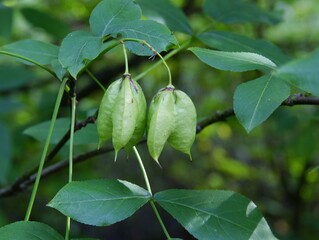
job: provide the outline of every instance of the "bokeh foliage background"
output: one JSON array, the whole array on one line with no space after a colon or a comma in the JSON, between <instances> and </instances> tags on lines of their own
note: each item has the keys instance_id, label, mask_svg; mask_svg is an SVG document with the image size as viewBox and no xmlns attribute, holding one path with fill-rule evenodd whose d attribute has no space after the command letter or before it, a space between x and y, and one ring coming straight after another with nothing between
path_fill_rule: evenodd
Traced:
<instances>
[{"instance_id":1,"label":"bokeh foliage background","mask_svg":"<svg viewBox=\"0 0 319 240\"><path fill-rule=\"evenodd\" d=\"M319 112L317 106L280 107L265 123L248 134L234 117L207 127L198 135L192 149L193 161L189 161L187 157L167 147L160 159L162 167L161 170L149 156L145 145L139 145L141 150L154 192L168 188L211 189L226 189L236 191L253 200L261 209L274 232L280 239L317 239L319 235L318 164L318 130ZM31 66L25 66L15 59L5 56L0 56L0 184L3 188L37 165L41 153L42 143L22 133L26 128L50 119L59 83L41 70ZM234 24L228 25L213 21L202 12L201 8L203 1L174 0L173 3L184 10L194 31L198 32L206 29L234 31L250 37L267 39L278 45L284 52L293 57L298 57L314 50L319 44L319 6L317 0L300 1L296 0L255 0L257 4L264 8L278 11L282 16L282 21L273 26L244 24ZM21 39L31 38L59 44L69 31L88 27L88 16L99 0L68 1L64 0L41 1L37 0L2 0L0 4L0 46ZM174 85L188 93L196 105L199 121L219 110L223 111L232 107L233 92L238 84L257 77L259 73L254 71L243 73L224 72L206 66L188 51L183 51L167 62L172 69ZM74 223L73 234L111 239L162 239L163 234L151 210L144 206L143 212L139 211L131 218L107 228L96 228ZM92 158L75 166L75 179L106 178L116 178L125 179L143 186L143 180L133 155L127 161L125 152L120 154L116 163L112 162L115 154L111 153ZM45 222L61 232L64 232L64 216L44 206L67 181L67 170L62 170L41 181L33 219ZM77 82L78 102L77 118L80 121L94 114L99 105L103 92L88 76L82 75ZM109 53L89 67L106 86L120 77L124 70L122 51L118 48ZM30 193L30 188L11 197L0 198L0 226L23 219ZM161 65L140 81L148 102L157 91L165 85L167 77L164 69ZM130 66L133 77L152 64L151 60L130 55ZM88 143L75 145L75 155L96 149L98 140L82 137ZM192 239L174 220L163 212L164 220L168 222L168 230L177 233L187 239ZM63 118L69 116L69 104L66 98L58 117ZM53 161L57 162L67 157L67 145ZM177 38L182 41L188 37L186 34L176 33ZM201 47L200 41L194 44Z\"/></svg>"}]
</instances>

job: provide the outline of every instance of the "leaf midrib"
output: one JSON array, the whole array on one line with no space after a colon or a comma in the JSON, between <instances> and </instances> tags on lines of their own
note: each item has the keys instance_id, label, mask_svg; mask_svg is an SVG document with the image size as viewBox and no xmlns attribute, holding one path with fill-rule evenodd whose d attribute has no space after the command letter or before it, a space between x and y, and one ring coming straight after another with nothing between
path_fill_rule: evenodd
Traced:
<instances>
[{"instance_id":1,"label":"leaf midrib","mask_svg":"<svg viewBox=\"0 0 319 240\"><path fill-rule=\"evenodd\" d=\"M238 224L227 219L219 216L215 214L205 211L204 210L193 207L190 206L185 204L173 202L174 201L164 200L158 200L158 202L165 202L169 203L173 205L176 205L191 209L192 210L200 212L208 215L211 216L215 217L217 219L222 219L224 221L234 225L250 233L252 233L253 232L249 229L243 226L239 225Z\"/></svg>"}]
</instances>

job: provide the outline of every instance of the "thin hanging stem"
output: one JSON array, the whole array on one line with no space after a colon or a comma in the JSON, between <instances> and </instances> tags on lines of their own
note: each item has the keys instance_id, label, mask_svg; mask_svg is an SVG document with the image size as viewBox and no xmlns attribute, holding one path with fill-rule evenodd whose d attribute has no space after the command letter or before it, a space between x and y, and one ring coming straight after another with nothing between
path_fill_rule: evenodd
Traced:
<instances>
[{"instance_id":1,"label":"thin hanging stem","mask_svg":"<svg viewBox=\"0 0 319 240\"><path fill-rule=\"evenodd\" d=\"M193 39L190 39L183 43L179 48L175 49L167 54L168 55L165 55L164 59L167 60L174 56L175 55L179 52L183 50L189 46L192 40ZM133 78L135 79L133 80L137 81L143 78L144 76L157 67L161 64L162 64L162 61L157 61L157 62L153 64L147 69Z\"/></svg>"},{"instance_id":2,"label":"thin hanging stem","mask_svg":"<svg viewBox=\"0 0 319 240\"><path fill-rule=\"evenodd\" d=\"M87 69L85 70L90 77L95 81L104 92L106 91L106 89L100 81L94 76L92 72Z\"/></svg>"},{"instance_id":3,"label":"thin hanging stem","mask_svg":"<svg viewBox=\"0 0 319 240\"><path fill-rule=\"evenodd\" d=\"M146 185L147 189L151 196L152 194L153 196L151 188L146 171L141 158L136 147L134 145L133 149L136 156L138 160ZM155 213L156 216L168 240L171 240L171 238L163 222L157 209L153 200L151 198L150 203L152 208Z\"/></svg>"},{"instance_id":4,"label":"thin hanging stem","mask_svg":"<svg viewBox=\"0 0 319 240\"><path fill-rule=\"evenodd\" d=\"M49 130L45 144L42 154L38 169L37 175L32 192L29 202L29 203L25 217L25 221L28 221L30 217L33 206L35 199L41 176L46 157L50 143L51 138L53 131L53 130L57 116L60 105L64 91L66 83L68 79L66 77L62 82L60 86L56 100L56 101L49 128Z\"/></svg>"},{"instance_id":5,"label":"thin hanging stem","mask_svg":"<svg viewBox=\"0 0 319 240\"><path fill-rule=\"evenodd\" d=\"M143 174L143 175L146 185L148 191L152 196L152 192L150 184L148 178L147 174L145 169L141 158L138 152L136 147L134 145L133 149L136 156L138 160L141 170Z\"/></svg>"},{"instance_id":6,"label":"thin hanging stem","mask_svg":"<svg viewBox=\"0 0 319 240\"><path fill-rule=\"evenodd\" d=\"M69 172L68 181L69 183L72 182L73 174L73 156L74 136L75 125L76 107L76 99L75 84L74 80L71 81L73 81L71 85L71 93L70 91L71 97L71 113L70 132L70 136L69 155ZM66 229L65 240L69 240L70 238L70 233L71 221L70 217L67 217L66 222Z\"/></svg>"},{"instance_id":7,"label":"thin hanging stem","mask_svg":"<svg viewBox=\"0 0 319 240\"><path fill-rule=\"evenodd\" d=\"M172 85L172 78L170 69L167 64L165 60L161 55L161 54L154 49L150 44L143 40L132 38L125 38L121 40L124 41L132 41L141 43L142 45L146 45L153 53L155 55L159 56L167 70L168 74L168 75L169 81L168 79L169 84L167 85Z\"/></svg>"},{"instance_id":8,"label":"thin hanging stem","mask_svg":"<svg viewBox=\"0 0 319 240\"><path fill-rule=\"evenodd\" d=\"M124 74L129 74L129 70L128 59L126 49L124 42L122 43L124 56L125 62L125 70Z\"/></svg>"}]
</instances>

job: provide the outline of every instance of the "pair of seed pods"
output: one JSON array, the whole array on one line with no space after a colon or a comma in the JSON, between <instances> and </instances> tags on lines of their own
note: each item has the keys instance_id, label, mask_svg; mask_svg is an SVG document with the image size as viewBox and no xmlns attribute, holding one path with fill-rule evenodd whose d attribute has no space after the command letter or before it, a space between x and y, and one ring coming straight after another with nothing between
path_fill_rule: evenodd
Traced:
<instances>
[{"instance_id":1,"label":"pair of seed pods","mask_svg":"<svg viewBox=\"0 0 319 240\"><path fill-rule=\"evenodd\" d=\"M183 92L174 88L174 86L170 85L160 90L153 98L150 105L148 115L146 111L147 106L144 94L139 84L131 78L131 74L124 74L122 79L114 81L107 89L102 99L99 110L97 121L97 127L99 138L99 145L111 138L115 151L115 160L119 150L124 148L128 151L139 142L143 136L146 128L147 138L147 145L151 156L157 162L166 142L174 148L191 156L190 149L194 141L196 133L196 110L193 103L189 97Z\"/></svg>"}]
</instances>

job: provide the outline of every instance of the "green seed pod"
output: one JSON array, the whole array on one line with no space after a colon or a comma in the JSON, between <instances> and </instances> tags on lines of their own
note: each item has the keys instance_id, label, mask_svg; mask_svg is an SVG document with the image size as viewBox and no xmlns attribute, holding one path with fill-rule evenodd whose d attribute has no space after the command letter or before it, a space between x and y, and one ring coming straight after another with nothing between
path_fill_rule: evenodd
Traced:
<instances>
[{"instance_id":1,"label":"green seed pod","mask_svg":"<svg viewBox=\"0 0 319 240\"><path fill-rule=\"evenodd\" d=\"M112 116L113 129L112 134L112 141L116 154L122 148L126 146L132 137L134 132L137 120L138 114L138 104L135 97L133 92L135 90L131 83L131 79L130 76L126 76L123 80L121 84L120 90L115 102L113 111Z\"/></svg>"},{"instance_id":2,"label":"green seed pod","mask_svg":"<svg viewBox=\"0 0 319 240\"><path fill-rule=\"evenodd\" d=\"M155 161L158 162L158 158L161 153L166 142L170 135L173 130L174 124L174 97L173 92L174 88L169 87L159 91L154 97L150 105L147 123L147 143L150 154Z\"/></svg>"},{"instance_id":3,"label":"green seed pod","mask_svg":"<svg viewBox=\"0 0 319 240\"><path fill-rule=\"evenodd\" d=\"M188 95L183 92L179 90L175 90L174 93L175 100L174 111L174 128L171 134L168 139L168 143L174 148L179 151L183 152L187 154L191 157L190 150L193 143L195 139L196 133L196 109L192 101L188 96Z\"/></svg>"},{"instance_id":4,"label":"green seed pod","mask_svg":"<svg viewBox=\"0 0 319 240\"><path fill-rule=\"evenodd\" d=\"M146 125L146 107L147 109L146 101L145 97L141 88L139 84L133 80L132 79L131 83L133 90L132 89L134 99L137 103L138 111L135 128L132 137L125 147L127 151L128 151L140 141L144 134Z\"/></svg>"},{"instance_id":5,"label":"green seed pod","mask_svg":"<svg viewBox=\"0 0 319 240\"><path fill-rule=\"evenodd\" d=\"M97 120L97 129L99 137L99 146L105 141L106 141L112 138L112 131L113 127L112 118L113 106L114 108L115 101L119 93L120 86L122 81L121 79L114 81L108 88L105 92L100 105Z\"/></svg>"}]
</instances>

